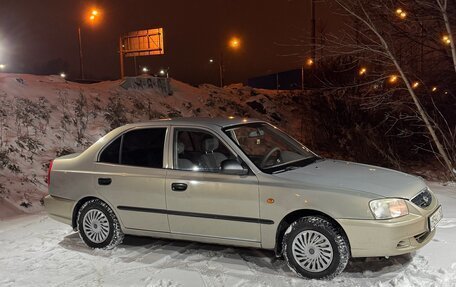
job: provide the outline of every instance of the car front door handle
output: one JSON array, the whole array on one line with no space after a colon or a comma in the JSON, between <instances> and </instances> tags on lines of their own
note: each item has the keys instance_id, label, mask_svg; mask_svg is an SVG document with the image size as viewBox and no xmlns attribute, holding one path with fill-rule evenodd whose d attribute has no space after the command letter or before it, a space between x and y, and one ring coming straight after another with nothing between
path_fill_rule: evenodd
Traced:
<instances>
[{"instance_id":1,"label":"car front door handle","mask_svg":"<svg viewBox=\"0 0 456 287\"><path fill-rule=\"evenodd\" d=\"M173 191L180 192L185 191L187 188L187 184L183 183L172 183L171 187Z\"/></svg>"},{"instance_id":2,"label":"car front door handle","mask_svg":"<svg viewBox=\"0 0 456 287\"><path fill-rule=\"evenodd\" d=\"M112 181L111 178L98 178L98 184L101 185L110 185Z\"/></svg>"}]
</instances>

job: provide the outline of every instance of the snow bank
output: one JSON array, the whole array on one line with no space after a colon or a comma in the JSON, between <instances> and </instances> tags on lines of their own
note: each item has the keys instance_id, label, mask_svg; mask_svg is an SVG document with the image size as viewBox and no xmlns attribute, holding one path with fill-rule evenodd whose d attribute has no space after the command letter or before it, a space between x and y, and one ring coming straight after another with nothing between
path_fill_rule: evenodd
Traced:
<instances>
[{"instance_id":1,"label":"snow bank","mask_svg":"<svg viewBox=\"0 0 456 287\"><path fill-rule=\"evenodd\" d=\"M44 181L49 161L58 156L83 150L113 128L127 123L159 118L201 116L209 117L222 116L246 116L264 119L292 130L295 123L290 112L281 108L292 96L288 93L283 95L239 86L235 86L222 89L211 85L206 85L196 88L175 80L171 80L173 95L168 96L154 89L125 89L120 86L123 81L110 81L93 84L82 84L69 82L57 76L41 76L18 74L0 74L0 198L6 199L0 201L0 218L19 212L36 212L42 209L40 201L46 194L47 188Z\"/></svg>"}]
</instances>

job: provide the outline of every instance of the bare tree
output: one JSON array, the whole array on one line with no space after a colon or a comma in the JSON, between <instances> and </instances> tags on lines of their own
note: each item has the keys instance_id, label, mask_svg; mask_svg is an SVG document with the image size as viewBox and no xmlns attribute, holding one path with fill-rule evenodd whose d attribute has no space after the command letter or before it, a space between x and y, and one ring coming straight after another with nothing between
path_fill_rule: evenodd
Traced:
<instances>
[{"instance_id":1,"label":"bare tree","mask_svg":"<svg viewBox=\"0 0 456 287\"><path fill-rule=\"evenodd\" d=\"M406 33L407 37L399 38L394 36L395 28L391 24L392 20L390 15L398 12L391 1L385 0L376 1L360 0L335 0L339 7L346 13L346 17L354 19L354 25L348 25L343 37L337 36L331 37L330 42L340 44L336 52L340 55L356 55L358 61L368 62L378 73L377 81L384 81L389 73L398 73L392 81L402 80L405 86L404 90L411 98L417 113L422 121L438 153L450 175L454 178L456 174L453 168L453 164L441 139L436 132L436 129L440 130L436 122L432 120L420 101L415 89L418 85L412 80L418 76L414 69L416 60L411 54L409 45L412 33ZM454 45L451 35L451 27L446 13L447 9L447 0L436 0L442 13L447 31L449 31L452 54L454 54ZM429 45L423 41L423 22L418 20L417 25L421 26L420 33L421 39L414 44ZM431 42L429 50L434 47ZM454 62L456 57L452 56Z\"/></svg>"},{"instance_id":2,"label":"bare tree","mask_svg":"<svg viewBox=\"0 0 456 287\"><path fill-rule=\"evenodd\" d=\"M448 35L447 34L448 40L444 40L450 43L451 51L453 61L453 65L456 73L456 53L455 44L453 40L451 25L449 19L447 10L448 4L448 0L436 0L439 9L442 15Z\"/></svg>"}]
</instances>

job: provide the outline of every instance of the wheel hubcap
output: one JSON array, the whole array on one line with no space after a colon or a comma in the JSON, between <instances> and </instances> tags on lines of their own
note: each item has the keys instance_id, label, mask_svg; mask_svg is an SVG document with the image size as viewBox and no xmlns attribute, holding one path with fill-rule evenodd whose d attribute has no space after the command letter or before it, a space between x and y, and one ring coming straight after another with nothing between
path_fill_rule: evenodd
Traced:
<instances>
[{"instance_id":1,"label":"wheel hubcap","mask_svg":"<svg viewBox=\"0 0 456 287\"><path fill-rule=\"evenodd\" d=\"M307 230L298 234L294 239L292 243L292 253L295 260L304 270L311 272L320 272L326 270L333 260L333 249L327 237L317 231Z\"/></svg>"},{"instance_id":2,"label":"wheel hubcap","mask_svg":"<svg viewBox=\"0 0 456 287\"><path fill-rule=\"evenodd\" d=\"M96 209L92 209L86 213L83 219L83 230L88 239L95 243L101 243L106 240L109 234L110 229L108 220L104 213Z\"/></svg>"}]
</instances>

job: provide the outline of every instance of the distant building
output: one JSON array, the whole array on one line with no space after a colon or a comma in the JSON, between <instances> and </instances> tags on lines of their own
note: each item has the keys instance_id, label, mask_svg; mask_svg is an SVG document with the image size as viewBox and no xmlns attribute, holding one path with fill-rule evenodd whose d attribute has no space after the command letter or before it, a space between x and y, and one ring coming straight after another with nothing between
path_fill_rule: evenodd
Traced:
<instances>
[{"instance_id":1,"label":"distant building","mask_svg":"<svg viewBox=\"0 0 456 287\"><path fill-rule=\"evenodd\" d=\"M293 70L285 71L267 75L260 76L248 79L247 82L248 86L255 88L270 89L292 90L297 89L301 89L301 69L295 69Z\"/></svg>"}]
</instances>

